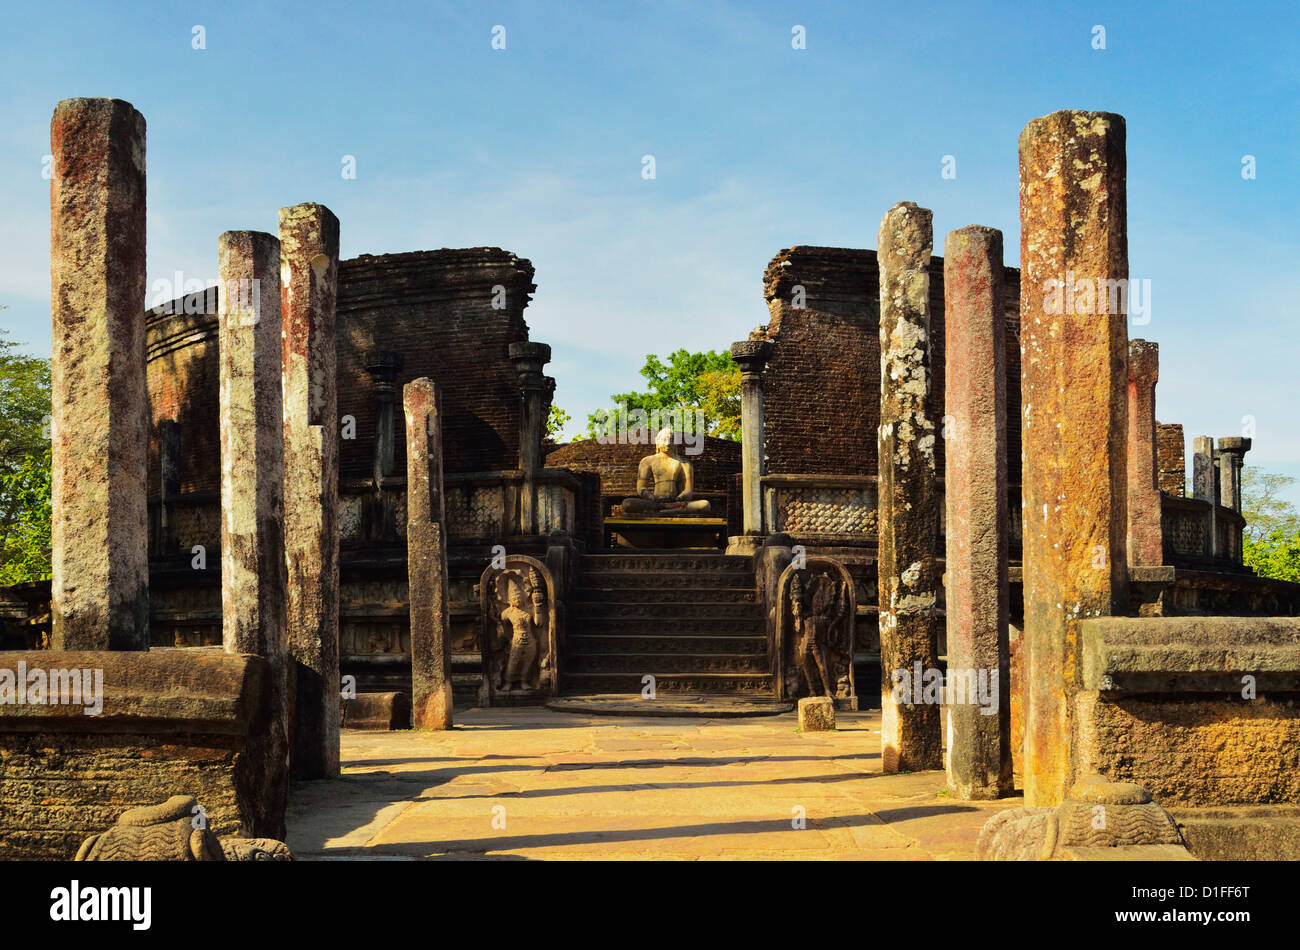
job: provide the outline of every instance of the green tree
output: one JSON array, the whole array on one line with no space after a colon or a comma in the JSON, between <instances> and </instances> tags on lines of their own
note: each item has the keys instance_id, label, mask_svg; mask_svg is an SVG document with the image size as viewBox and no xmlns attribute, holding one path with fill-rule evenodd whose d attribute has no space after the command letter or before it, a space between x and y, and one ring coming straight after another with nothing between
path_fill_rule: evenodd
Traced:
<instances>
[{"instance_id":1,"label":"green tree","mask_svg":"<svg viewBox=\"0 0 1300 950\"><path fill-rule=\"evenodd\" d=\"M1300 531L1289 537L1281 531L1274 531L1268 536L1260 540L1243 539L1243 562L1260 576L1300 583Z\"/></svg>"},{"instance_id":2,"label":"green tree","mask_svg":"<svg viewBox=\"0 0 1300 950\"><path fill-rule=\"evenodd\" d=\"M1282 497L1283 493L1297 482L1295 477L1269 472L1255 466L1245 466L1242 471L1241 481L1243 516L1246 520L1245 537L1252 541L1261 541L1279 532L1285 537L1290 538L1300 530L1300 516L1293 505Z\"/></svg>"},{"instance_id":3,"label":"green tree","mask_svg":"<svg viewBox=\"0 0 1300 950\"><path fill-rule=\"evenodd\" d=\"M8 331L0 329L0 585L50 577L50 453L49 423L51 408L49 361L20 353L17 344L7 338Z\"/></svg>"},{"instance_id":4,"label":"green tree","mask_svg":"<svg viewBox=\"0 0 1300 950\"><path fill-rule=\"evenodd\" d=\"M549 409L545 435L547 440L551 442L559 442L564 436L564 430L571 420L571 416L565 411L552 403Z\"/></svg>"},{"instance_id":5,"label":"green tree","mask_svg":"<svg viewBox=\"0 0 1300 950\"><path fill-rule=\"evenodd\" d=\"M716 437L740 439L740 371L727 352L711 351L695 352L679 349L669 355L666 363L653 354L648 355L640 374L648 383L648 391L615 394L610 397L612 405L609 411L597 411L589 416L587 435L593 437L627 423L619 417L623 407L628 411L661 412L668 410L686 410L684 429L695 433L693 410L704 412L706 433Z\"/></svg>"}]
</instances>

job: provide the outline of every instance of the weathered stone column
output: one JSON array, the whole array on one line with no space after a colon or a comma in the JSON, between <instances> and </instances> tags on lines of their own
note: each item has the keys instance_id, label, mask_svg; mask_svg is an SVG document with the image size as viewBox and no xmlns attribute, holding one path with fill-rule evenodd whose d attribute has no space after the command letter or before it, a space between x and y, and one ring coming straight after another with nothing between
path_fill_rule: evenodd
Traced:
<instances>
[{"instance_id":1,"label":"weathered stone column","mask_svg":"<svg viewBox=\"0 0 1300 950\"><path fill-rule=\"evenodd\" d=\"M731 358L741 367L742 488L743 533L749 537L763 534L761 495L761 480L764 473L764 413L762 380L764 368L771 355L772 343L765 340L746 340L733 343L730 350Z\"/></svg>"},{"instance_id":2,"label":"weathered stone column","mask_svg":"<svg viewBox=\"0 0 1300 950\"><path fill-rule=\"evenodd\" d=\"M1204 556L1214 557L1217 550L1217 522L1215 508L1219 499L1219 486L1217 460L1212 437L1202 436L1193 440L1193 497L1208 503L1206 538L1208 546Z\"/></svg>"},{"instance_id":3,"label":"weathered stone column","mask_svg":"<svg viewBox=\"0 0 1300 950\"><path fill-rule=\"evenodd\" d=\"M295 680L292 765L294 777L309 779L333 777L339 773L340 690L338 612L338 431L335 324L340 222L326 206L308 203L280 210L283 395L284 402L285 548L287 571L287 639Z\"/></svg>"},{"instance_id":4,"label":"weathered stone column","mask_svg":"<svg viewBox=\"0 0 1300 950\"><path fill-rule=\"evenodd\" d=\"M375 491L382 489L384 479L393 474L395 457L396 431L395 405L397 376L404 366L404 354L397 352L379 351L371 355L366 368L371 375L375 407L375 440L372 470Z\"/></svg>"},{"instance_id":5,"label":"weathered stone column","mask_svg":"<svg viewBox=\"0 0 1300 950\"><path fill-rule=\"evenodd\" d=\"M443 486L441 407L436 385L429 378L420 378L404 385L407 458L407 552L412 674L412 708L414 729L450 729L454 721L450 656L448 644L449 603Z\"/></svg>"},{"instance_id":6,"label":"weathered stone column","mask_svg":"<svg viewBox=\"0 0 1300 950\"><path fill-rule=\"evenodd\" d=\"M1157 343L1134 338L1128 345L1128 470L1128 517L1127 544L1129 564L1133 566L1158 566L1164 564L1162 536L1160 489L1158 483L1155 406L1155 390L1158 379L1159 348Z\"/></svg>"},{"instance_id":7,"label":"weathered stone column","mask_svg":"<svg viewBox=\"0 0 1300 950\"><path fill-rule=\"evenodd\" d=\"M288 793L290 691L285 620L286 582L283 497L284 469L284 422L281 371L281 280L279 240L268 233L232 230L219 238L219 418L221 457L221 550L223 641L226 652L265 656L272 676L272 716L266 753L269 763L264 792L273 813L283 815Z\"/></svg>"},{"instance_id":8,"label":"weathered stone column","mask_svg":"<svg viewBox=\"0 0 1300 950\"><path fill-rule=\"evenodd\" d=\"M1199 500L1210 501L1217 501L1217 494L1215 490L1215 469L1213 439L1206 435L1193 439L1193 497Z\"/></svg>"},{"instance_id":9,"label":"weathered stone column","mask_svg":"<svg viewBox=\"0 0 1300 950\"><path fill-rule=\"evenodd\" d=\"M545 430L546 384L542 369L551 359L551 347L546 344L524 341L509 344L508 354L515 367L521 391L521 406L519 466L524 473L524 489L521 494L520 530L524 535L536 532L536 490L534 480L537 473L542 467L541 445Z\"/></svg>"},{"instance_id":10,"label":"weathered stone column","mask_svg":"<svg viewBox=\"0 0 1300 950\"><path fill-rule=\"evenodd\" d=\"M52 383L52 647L57 650L148 650L149 644L147 472L148 416L145 328L146 262L146 122L130 104L116 99L68 99L57 103L51 123L51 149L54 159L51 183Z\"/></svg>"},{"instance_id":11,"label":"weathered stone column","mask_svg":"<svg viewBox=\"0 0 1300 950\"><path fill-rule=\"evenodd\" d=\"M1244 454L1252 448L1252 439L1241 437L1220 437L1218 442L1219 490L1219 504L1238 513L1242 512L1241 473L1244 463Z\"/></svg>"},{"instance_id":12,"label":"weathered stone column","mask_svg":"<svg viewBox=\"0 0 1300 950\"><path fill-rule=\"evenodd\" d=\"M938 522L934 427L930 417L929 269L932 246L932 212L905 201L884 214L878 240L881 353L881 408L878 438L879 475L878 486L879 530L878 576L882 683L882 764L884 771L942 769L941 704L924 701L921 678L938 675L938 593L940 578L936 563Z\"/></svg>"},{"instance_id":13,"label":"weathered stone column","mask_svg":"<svg viewBox=\"0 0 1300 950\"><path fill-rule=\"evenodd\" d=\"M1115 613L1127 600L1126 532L1127 368L1126 303L1110 308L1108 288L1128 285L1124 118L1110 113L1062 111L1031 121L1020 135L1022 403L1024 580L1026 669L1025 786L1027 807L1058 805L1075 778L1074 695L1081 688L1078 648L1079 619ZM1094 306L1084 306L1090 286Z\"/></svg>"},{"instance_id":14,"label":"weathered stone column","mask_svg":"<svg viewBox=\"0 0 1300 950\"><path fill-rule=\"evenodd\" d=\"M944 283L946 351L946 422L945 461L947 674L949 686L947 776L954 797L961 799L993 799L1014 793L1010 727L1007 435L1003 236L997 229L972 226L948 234L944 249Z\"/></svg>"}]
</instances>

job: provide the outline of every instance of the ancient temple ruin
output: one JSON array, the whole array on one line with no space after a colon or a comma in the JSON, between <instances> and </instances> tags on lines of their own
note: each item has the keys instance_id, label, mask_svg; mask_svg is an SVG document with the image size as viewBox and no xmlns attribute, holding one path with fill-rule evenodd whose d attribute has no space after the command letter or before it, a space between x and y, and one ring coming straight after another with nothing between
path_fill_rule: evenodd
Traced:
<instances>
[{"instance_id":1,"label":"ancient temple ruin","mask_svg":"<svg viewBox=\"0 0 1300 950\"><path fill-rule=\"evenodd\" d=\"M1021 138L1021 269L1005 267L1002 234L976 225L950 233L937 257L930 210L902 201L882 215L875 250L797 245L777 252L761 278L769 319L730 350L742 374L742 442L708 439L693 458L650 444L546 443L551 347L531 338L524 314L536 286L531 262L501 248L440 249L339 260L340 220L319 203L281 209L276 234L245 230L214 236L219 285L145 310L145 121L127 102L86 98L59 103L51 127L54 308L54 582L5 593L3 670L103 669L106 715L88 718L56 706L0 706L1 856L67 857L126 808L156 804L178 790L202 801L215 830L279 839L292 780L338 775L340 728L451 728L459 704L570 706L594 695L727 694L780 710L811 696L837 711L882 704L880 751L885 771L945 770L955 798L1005 798L1019 774L1029 807L1051 809L1093 799L1169 809L1192 851L1215 857L1271 855L1266 808L1300 805L1300 763L1296 759L1300 586L1261 578L1243 566L1240 473L1249 438L1195 436L1188 498L1183 425L1157 422L1158 343L1129 338L1125 306L1097 306L1128 279L1124 119L1109 114L1060 112L1030 123ZM1069 271L1097 282L1091 305L1062 313L1043 289ZM1020 854L1042 827L1007 824L989 854ZM1106 840L1107 847L1168 845L1159 814L1153 840ZM40 805L49 775L63 783L57 807ZM1117 782L1147 790L1130 803Z\"/></svg>"}]
</instances>

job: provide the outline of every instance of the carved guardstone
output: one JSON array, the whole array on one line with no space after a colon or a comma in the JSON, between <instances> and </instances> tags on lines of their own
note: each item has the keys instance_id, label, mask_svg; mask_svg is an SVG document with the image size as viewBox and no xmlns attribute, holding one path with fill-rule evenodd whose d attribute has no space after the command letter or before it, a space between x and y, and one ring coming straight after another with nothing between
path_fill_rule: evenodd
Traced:
<instances>
[{"instance_id":1,"label":"carved guardstone","mask_svg":"<svg viewBox=\"0 0 1300 950\"><path fill-rule=\"evenodd\" d=\"M503 568L488 566L478 584L482 623L480 642L483 678L479 698L480 706L540 704L557 692L557 611L554 581L550 571L541 561L524 555L509 555Z\"/></svg>"},{"instance_id":2,"label":"carved guardstone","mask_svg":"<svg viewBox=\"0 0 1300 950\"><path fill-rule=\"evenodd\" d=\"M853 583L847 569L833 558L814 556L801 569L791 564L782 571L777 588L778 630L776 684L779 699L818 696L833 698L835 709L858 710L858 703L853 678L854 623L856 612L856 600Z\"/></svg>"}]
</instances>

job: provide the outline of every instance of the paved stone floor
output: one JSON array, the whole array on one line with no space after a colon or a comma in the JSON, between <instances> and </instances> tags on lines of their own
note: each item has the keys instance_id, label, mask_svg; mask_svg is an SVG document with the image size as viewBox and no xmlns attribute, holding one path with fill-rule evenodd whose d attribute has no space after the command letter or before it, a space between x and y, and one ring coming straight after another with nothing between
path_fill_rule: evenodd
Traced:
<instances>
[{"instance_id":1,"label":"paved stone floor","mask_svg":"<svg viewBox=\"0 0 1300 950\"><path fill-rule=\"evenodd\" d=\"M840 714L837 732L800 734L794 713L741 719L596 717L542 709L475 709L457 710L457 727L449 732L343 732L341 779L296 784L288 822L288 843L298 858L611 859L836 859L911 860L971 858L980 827L993 811L1023 805L1021 797L991 803L959 802L947 796L943 772L884 775L880 772L878 711Z\"/></svg>"}]
</instances>

